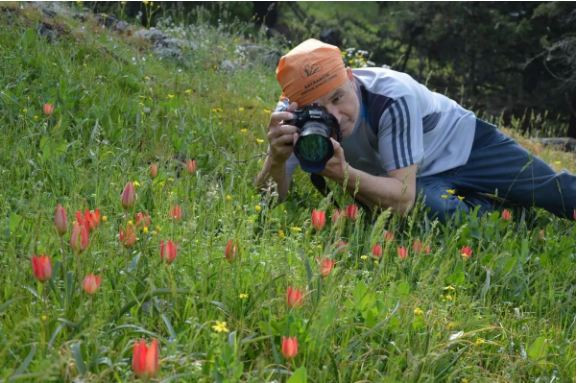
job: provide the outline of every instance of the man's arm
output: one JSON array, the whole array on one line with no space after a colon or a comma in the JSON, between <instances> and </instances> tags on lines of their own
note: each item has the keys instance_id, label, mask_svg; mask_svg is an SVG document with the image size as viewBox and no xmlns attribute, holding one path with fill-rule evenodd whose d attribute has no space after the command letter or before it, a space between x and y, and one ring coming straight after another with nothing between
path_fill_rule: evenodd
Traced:
<instances>
[{"instance_id":1,"label":"man's arm","mask_svg":"<svg viewBox=\"0 0 577 383\"><path fill-rule=\"evenodd\" d=\"M338 142L332 139L333 147L335 151L334 156L330 159L321 175L325 176L346 187L348 191L365 204L372 207L376 206L380 208L391 208L397 213L405 214L413 207L416 194L416 176L417 166L414 164L404 168L393 170L389 172L389 177L371 175L358 169L354 168L347 163L344 156L344 151Z\"/></svg>"}]
</instances>

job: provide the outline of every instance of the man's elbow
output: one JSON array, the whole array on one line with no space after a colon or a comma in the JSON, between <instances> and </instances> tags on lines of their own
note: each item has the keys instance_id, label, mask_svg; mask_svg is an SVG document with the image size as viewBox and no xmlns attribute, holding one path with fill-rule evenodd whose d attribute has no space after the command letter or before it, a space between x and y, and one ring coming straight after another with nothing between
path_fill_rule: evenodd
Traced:
<instances>
[{"instance_id":1,"label":"man's elbow","mask_svg":"<svg viewBox=\"0 0 577 383\"><path fill-rule=\"evenodd\" d=\"M402 215L406 215L411 211L414 206L415 202L415 196L413 193L409 193L403 196L406 197L398 202L396 211Z\"/></svg>"}]
</instances>

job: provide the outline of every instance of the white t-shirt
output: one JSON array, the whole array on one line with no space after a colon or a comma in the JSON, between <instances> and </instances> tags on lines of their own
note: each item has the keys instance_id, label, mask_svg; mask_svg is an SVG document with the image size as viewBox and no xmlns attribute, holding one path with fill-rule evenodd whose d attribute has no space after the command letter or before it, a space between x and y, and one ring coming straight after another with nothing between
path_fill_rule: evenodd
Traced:
<instances>
[{"instance_id":1,"label":"white t-shirt","mask_svg":"<svg viewBox=\"0 0 577 383\"><path fill-rule=\"evenodd\" d=\"M407 74L384 68L363 68L352 70L359 88L360 114L352 134L341 142L347 162L353 167L373 175L384 176L390 171L417 164L417 177L433 175L465 164L469 157L474 137L476 120L475 115L444 95L431 91ZM298 161L294 155L287 162L287 175L290 177Z\"/></svg>"}]
</instances>

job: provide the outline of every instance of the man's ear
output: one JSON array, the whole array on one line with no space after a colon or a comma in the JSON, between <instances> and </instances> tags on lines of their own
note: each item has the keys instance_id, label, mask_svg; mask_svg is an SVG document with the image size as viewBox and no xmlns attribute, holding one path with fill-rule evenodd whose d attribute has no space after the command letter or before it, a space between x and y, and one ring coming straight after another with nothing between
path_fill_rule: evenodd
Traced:
<instances>
[{"instance_id":1,"label":"man's ear","mask_svg":"<svg viewBox=\"0 0 577 383\"><path fill-rule=\"evenodd\" d=\"M353 76L352 70L349 66L348 68L347 66L346 71L348 79L352 81L354 77Z\"/></svg>"}]
</instances>

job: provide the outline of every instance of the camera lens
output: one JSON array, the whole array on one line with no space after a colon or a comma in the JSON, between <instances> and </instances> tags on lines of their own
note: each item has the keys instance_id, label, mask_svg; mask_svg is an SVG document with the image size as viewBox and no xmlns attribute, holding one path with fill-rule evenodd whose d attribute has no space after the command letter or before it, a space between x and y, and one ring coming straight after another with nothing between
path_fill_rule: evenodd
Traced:
<instances>
[{"instance_id":1,"label":"camera lens","mask_svg":"<svg viewBox=\"0 0 577 383\"><path fill-rule=\"evenodd\" d=\"M330 137L330 128L323 124L315 121L305 123L299 137L295 147L295 154L300 161L306 171L318 172L323 170L326 163L334 153Z\"/></svg>"}]
</instances>

